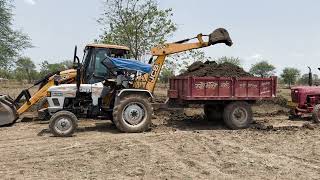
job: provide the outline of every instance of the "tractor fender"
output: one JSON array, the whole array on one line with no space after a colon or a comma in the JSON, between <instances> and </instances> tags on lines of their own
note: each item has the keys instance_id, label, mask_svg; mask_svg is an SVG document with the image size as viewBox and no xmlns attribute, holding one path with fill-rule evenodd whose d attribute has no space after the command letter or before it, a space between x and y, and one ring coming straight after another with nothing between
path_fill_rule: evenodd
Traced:
<instances>
[{"instance_id":1,"label":"tractor fender","mask_svg":"<svg viewBox=\"0 0 320 180\"><path fill-rule=\"evenodd\" d=\"M153 94L150 91L142 89L122 89L124 90L118 91L118 92L115 99L115 105L117 105L121 99L122 98L126 96L134 94L135 95L143 95L149 98L151 98L152 101L154 98Z\"/></svg>"}]
</instances>

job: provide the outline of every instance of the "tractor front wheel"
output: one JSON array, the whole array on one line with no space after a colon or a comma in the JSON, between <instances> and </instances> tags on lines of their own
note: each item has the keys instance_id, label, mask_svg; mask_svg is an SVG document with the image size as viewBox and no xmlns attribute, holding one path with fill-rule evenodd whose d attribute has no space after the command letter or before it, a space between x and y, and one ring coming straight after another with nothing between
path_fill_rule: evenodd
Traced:
<instances>
[{"instance_id":1,"label":"tractor front wheel","mask_svg":"<svg viewBox=\"0 0 320 180\"><path fill-rule=\"evenodd\" d=\"M149 129L153 112L153 108L147 97L136 95L129 95L131 96L124 97L120 100L119 104L116 105L113 110L113 121L116 126L120 131L130 133L134 133L143 132Z\"/></svg>"},{"instance_id":2,"label":"tractor front wheel","mask_svg":"<svg viewBox=\"0 0 320 180\"><path fill-rule=\"evenodd\" d=\"M320 123L320 104L316 104L318 105L315 105L312 113L312 116L315 123Z\"/></svg>"},{"instance_id":3,"label":"tractor front wheel","mask_svg":"<svg viewBox=\"0 0 320 180\"><path fill-rule=\"evenodd\" d=\"M68 137L72 136L76 129L78 120L76 116L71 112L67 111L60 111L56 113L50 118L49 127L49 129L52 134L57 137Z\"/></svg>"}]
</instances>

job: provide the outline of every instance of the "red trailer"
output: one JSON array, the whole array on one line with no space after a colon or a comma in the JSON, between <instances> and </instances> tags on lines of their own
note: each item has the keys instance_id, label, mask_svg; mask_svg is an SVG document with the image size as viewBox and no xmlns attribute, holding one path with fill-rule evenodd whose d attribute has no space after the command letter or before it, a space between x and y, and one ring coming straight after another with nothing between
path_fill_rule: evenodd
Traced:
<instances>
[{"instance_id":1,"label":"red trailer","mask_svg":"<svg viewBox=\"0 0 320 180\"><path fill-rule=\"evenodd\" d=\"M227 126L232 129L236 129L247 128L252 121L252 115L251 104L255 103L258 100L270 99L276 97L277 77L264 78L252 77L241 78L219 77L177 77L170 79L170 87L168 91L169 105L177 105L181 107L187 107L193 104L204 104L204 111L208 119L212 119L223 118Z\"/></svg>"}]
</instances>

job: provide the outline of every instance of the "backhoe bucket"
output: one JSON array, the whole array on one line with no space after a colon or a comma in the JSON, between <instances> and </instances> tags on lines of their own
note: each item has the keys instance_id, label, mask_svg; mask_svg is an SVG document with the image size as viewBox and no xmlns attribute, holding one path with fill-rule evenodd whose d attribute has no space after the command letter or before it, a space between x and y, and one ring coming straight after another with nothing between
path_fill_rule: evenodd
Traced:
<instances>
[{"instance_id":1,"label":"backhoe bucket","mask_svg":"<svg viewBox=\"0 0 320 180\"><path fill-rule=\"evenodd\" d=\"M16 107L14 104L13 100L8 96L6 95L0 95L0 126L9 125L13 124L18 119L18 115Z\"/></svg>"},{"instance_id":2,"label":"backhoe bucket","mask_svg":"<svg viewBox=\"0 0 320 180\"><path fill-rule=\"evenodd\" d=\"M209 40L208 44L209 46L212 45L220 43L224 43L228 46L232 46L233 43L231 39L227 30L223 28L218 28L209 35Z\"/></svg>"}]
</instances>

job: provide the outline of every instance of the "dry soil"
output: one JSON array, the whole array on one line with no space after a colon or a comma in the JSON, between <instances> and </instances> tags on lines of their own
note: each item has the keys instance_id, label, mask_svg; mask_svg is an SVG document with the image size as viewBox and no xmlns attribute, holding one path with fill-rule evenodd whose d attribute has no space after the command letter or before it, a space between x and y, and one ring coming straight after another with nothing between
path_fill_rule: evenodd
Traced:
<instances>
[{"instance_id":1,"label":"dry soil","mask_svg":"<svg viewBox=\"0 0 320 180\"><path fill-rule=\"evenodd\" d=\"M0 179L320 179L320 128L306 120L289 121L287 117L287 109L277 105L264 103L253 108L255 115L255 122L250 129L242 130L228 130L221 121L212 122L204 119L202 109L187 109L183 111L159 112L154 115L152 128L149 132L137 134L130 134L120 133L110 121L82 121L79 128L74 137L66 138L54 138L48 131L48 124L44 122L26 122L18 123L11 127L0 128ZM1 92L9 92L12 96L16 96L22 87L29 87L17 84L14 88L10 85L0 87ZM156 92L160 97L160 102L165 96L165 87L157 88Z\"/></svg>"},{"instance_id":2,"label":"dry soil","mask_svg":"<svg viewBox=\"0 0 320 180\"><path fill-rule=\"evenodd\" d=\"M159 112L154 115L152 128L149 132L137 134L127 134L121 133L108 121L82 121L79 128L74 137L66 138L60 138L52 137L48 130L48 123L30 122L18 123L11 127L0 128L0 179L318 179L320 175L320 140L319 127L304 121L288 121L286 115L279 111L280 107L268 107L264 106L254 107L255 115L255 122L250 129L242 130L228 130L220 121L214 122L204 119L201 109L188 109L184 111ZM266 117L261 115L267 113Z\"/></svg>"}]
</instances>

